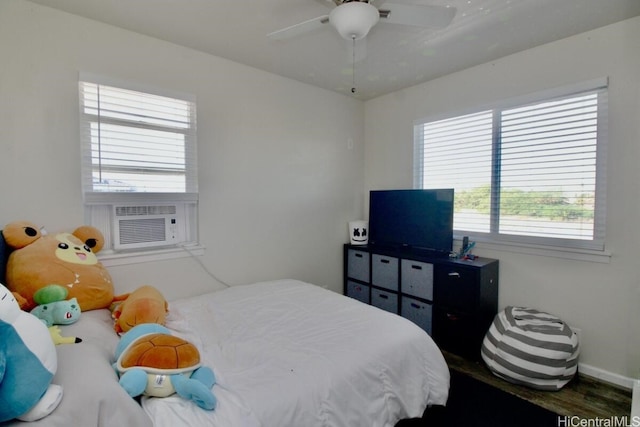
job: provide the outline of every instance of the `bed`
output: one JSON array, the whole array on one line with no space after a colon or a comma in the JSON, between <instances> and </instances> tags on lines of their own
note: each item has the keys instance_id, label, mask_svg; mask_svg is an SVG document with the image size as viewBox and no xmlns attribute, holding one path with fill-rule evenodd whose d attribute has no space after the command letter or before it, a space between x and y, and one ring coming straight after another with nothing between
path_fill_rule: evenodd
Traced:
<instances>
[{"instance_id":1,"label":"bed","mask_svg":"<svg viewBox=\"0 0 640 427\"><path fill-rule=\"evenodd\" d=\"M59 368L53 382L63 385L65 395L59 407L50 415L31 426L175 426L180 425L233 427L340 426L392 427L401 419L421 416L427 405L445 405L449 388L449 371L441 352L431 338L421 329L408 320L308 283L294 280L279 280L232 287L200 296L171 301L166 325L173 333L190 341L199 348L203 364L212 368L218 379L212 390L219 403L214 411L206 411L175 395L164 398L142 398L139 402L129 397L119 385L111 365L118 340L108 310L85 311L77 323L62 327L63 335L82 337L83 343L57 346Z\"/></svg>"}]
</instances>

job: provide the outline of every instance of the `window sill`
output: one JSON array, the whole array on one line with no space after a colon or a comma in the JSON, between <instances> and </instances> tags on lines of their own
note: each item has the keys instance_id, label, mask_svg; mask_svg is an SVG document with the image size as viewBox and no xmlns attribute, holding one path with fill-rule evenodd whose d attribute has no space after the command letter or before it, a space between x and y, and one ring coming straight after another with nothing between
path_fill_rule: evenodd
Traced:
<instances>
[{"instance_id":1,"label":"window sill","mask_svg":"<svg viewBox=\"0 0 640 427\"><path fill-rule=\"evenodd\" d=\"M561 248L553 246L531 245L508 242L484 242L479 239L477 241L480 247L484 249L500 252L516 253L520 254L547 257L567 259L581 261L604 263L610 263L612 255L609 250L600 251L584 249L579 249ZM461 245L461 239L458 244Z\"/></svg>"},{"instance_id":2,"label":"window sill","mask_svg":"<svg viewBox=\"0 0 640 427\"><path fill-rule=\"evenodd\" d=\"M99 254L99 261L106 267L135 264L141 263L183 258L203 255L205 250L203 246L197 244L195 245L187 245L149 250L131 251L122 252L108 251Z\"/></svg>"}]
</instances>

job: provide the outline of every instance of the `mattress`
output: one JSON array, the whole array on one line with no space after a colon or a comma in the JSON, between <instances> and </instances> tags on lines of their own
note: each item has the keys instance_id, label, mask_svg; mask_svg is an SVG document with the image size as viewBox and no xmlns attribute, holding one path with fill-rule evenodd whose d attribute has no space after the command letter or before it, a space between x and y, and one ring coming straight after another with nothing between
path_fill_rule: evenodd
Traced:
<instances>
[{"instance_id":1,"label":"mattress","mask_svg":"<svg viewBox=\"0 0 640 427\"><path fill-rule=\"evenodd\" d=\"M441 352L429 336L409 320L313 285L295 280L281 280L234 287L204 295L171 302L166 326L176 334L190 341L200 349L202 363L214 370L218 381L212 390L219 403L214 411L206 411L175 395L164 398L143 398L140 404L155 426L192 425L196 426L273 427L297 426L392 427L400 419L421 416L427 405L445 405L449 388L449 371Z\"/></svg>"}]
</instances>

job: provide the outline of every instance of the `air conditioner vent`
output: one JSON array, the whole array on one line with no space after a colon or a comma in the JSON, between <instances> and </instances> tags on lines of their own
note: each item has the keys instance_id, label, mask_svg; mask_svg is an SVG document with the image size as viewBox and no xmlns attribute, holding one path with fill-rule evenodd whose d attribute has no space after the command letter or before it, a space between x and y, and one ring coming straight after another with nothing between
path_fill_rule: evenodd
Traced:
<instances>
[{"instance_id":1,"label":"air conditioner vent","mask_svg":"<svg viewBox=\"0 0 640 427\"><path fill-rule=\"evenodd\" d=\"M113 207L113 221L114 249L119 250L146 248L174 245L185 241L185 209L184 204L176 204L140 205L117 205Z\"/></svg>"},{"instance_id":2,"label":"air conditioner vent","mask_svg":"<svg viewBox=\"0 0 640 427\"><path fill-rule=\"evenodd\" d=\"M115 214L117 217L128 216L136 216L159 215L176 215L176 205L144 205L142 206L115 206Z\"/></svg>"},{"instance_id":3,"label":"air conditioner vent","mask_svg":"<svg viewBox=\"0 0 640 427\"><path fill-rule=\"evenodd\" d=\"M147 219L121 220L119 222L119 241L121 245L128 245L140 243L159 242L165 242L167 239L165 223L166 223L166 218L149 218Z\"/></svg>"}]
</instances>

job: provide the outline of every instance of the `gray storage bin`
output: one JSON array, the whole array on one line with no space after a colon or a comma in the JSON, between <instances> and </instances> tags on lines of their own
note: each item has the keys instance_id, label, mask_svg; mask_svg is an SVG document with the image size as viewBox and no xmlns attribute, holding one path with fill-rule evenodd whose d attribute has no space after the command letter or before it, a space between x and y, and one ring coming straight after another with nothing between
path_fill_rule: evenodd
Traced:
<instances>
[{"instance_id":1,"label":"gray storage bin","mask_svg":"<svg viewBox=\"0 0 640 427\"><path fill-rule=\"evenodd\" d=\"M431 304L403 296L402 299L401 316L411 320L424 330L430 335L432 334L432 314L433 310Z\"/></svg>"},{"instance_id":2,"label":"gray storage bin","mask_svg":"<svg viewBox=\"0 0 640 427\"><path fill-rule=\"evenodd\" d=\"M398 258L385 256L377 254L372 254L371 260L372 266L372 279L371 283L376 286L395 291L398 291Z\"/></svg>"},{"instance_id":3,"label":"gray storage bin","mask_svg":"<svg viewBox=\"0 0 640 427\"><path fill-rule=\"evenodd\" d=\"M349 249L347 255L347 277L355 279L365 282L369 282L369 253L367 252L357 250Z\"/></svg>"},{"instance_id":4,"label":"gray storage bin","mask_svg":"<svg viewBox=\"0 0 640 427\"><path fill-rule=\"evenodd\" d=\"M358 283L351 281L347 281L347 296L351 297L364 303L368 304L370 303L369 286Z\"/></svg>"},{"instance_id":5,"label":"gray storage bin","mask_svg":"<svg viewBox=\"0 0 640 427\"><path fill-rule=\"evenodd\" d=\"M401 262L401 289L402 293L433 301L433 264L409 260L403 259Z\"/></svg>"},{"instance_id":6,"label":"gray storage bin","mask_svg":"<svg viewBox=\"0 0 640 427\"><path fill-rule=\"evenodd\" d=\"M398 312L398 294L377 289L372 289L371 294L371 305L375 306L384 310L397 314Z\"/></svg>"}]
</instances>

